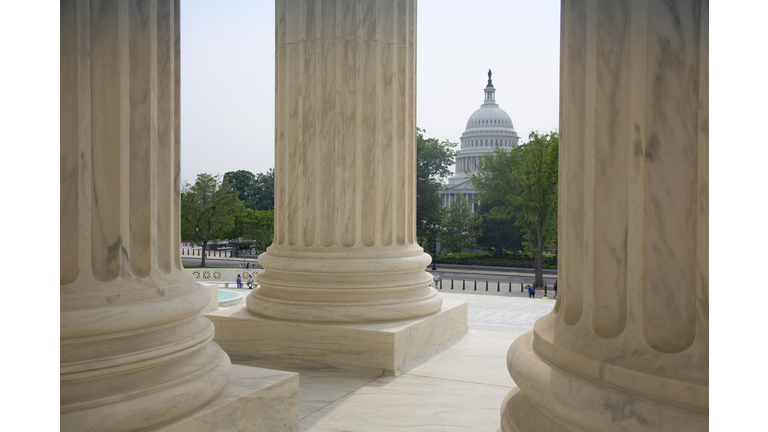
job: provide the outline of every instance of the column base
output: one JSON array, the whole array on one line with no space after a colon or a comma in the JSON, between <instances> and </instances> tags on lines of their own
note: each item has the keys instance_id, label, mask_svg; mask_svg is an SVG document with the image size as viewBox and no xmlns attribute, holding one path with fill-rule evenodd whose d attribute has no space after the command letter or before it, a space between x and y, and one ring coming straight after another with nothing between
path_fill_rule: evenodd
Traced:
<instances>
[{"instance_id":1,"label":"column base","mask_svg":"<svg viewBox=\"0 0 768 432\"><path fill-rule=\"evenodd\" d=\"M295 373L235 365L232 366L229 382L218 396L197 410L179 419L152 429L153 432L204 432L216 430L240 430L272 432L286 431L298 421L299 387L299 375Z\"/></svg>"},{"instance_id":2,"label":"column base","mask_svg":"<svg viewBox=\"0 0 768 432\"><path fill-rule=\"evenodd\" d=\"M508 368L518 387L512 390L505 399L501 408L501 430L505 432L552 431L598 431L602 432L623 431L649 432L654 431L707 431L709 427L708 414L694 411L633 395L581 377L548 362L536 353L532 345L533 331L519 337L511 346L507 355Z\"/></svg>"},{"instance_id":3,"label":"column base","mask_svg":"<svg viewBox=\"0 0 768 432\"><path fill-rule=\"evenodd\" d=\"M255 316L245 307L223 309L205 315L216 326L214 339L226 353L248 355L306 359L331 364L343 364L384 369L388 373L399 375L405 365L438 348L441 344L467 331L467 302L444 301L441 308L437 313L424 317L394 322L376 323L311 323L274 320Z\"/></svg>"},{"instance_id":4,"label":"column base","mask_svg":"<svg viewBox=\"0 0 768 432\"><path fill-rule=\"evenodd\" d=\"M284 250L273 244L258 259L264 270L256 275L258 286L246 299L246 307L256 315L267 319L308 322L345 323L400 321L429 316L440 310L442 299L434 288L429 287L433 277L423 270L432 259L417 245L401 250L388 251L384 248L349 248L342 252L316 252Z\"/></svg>"}]
</instances>

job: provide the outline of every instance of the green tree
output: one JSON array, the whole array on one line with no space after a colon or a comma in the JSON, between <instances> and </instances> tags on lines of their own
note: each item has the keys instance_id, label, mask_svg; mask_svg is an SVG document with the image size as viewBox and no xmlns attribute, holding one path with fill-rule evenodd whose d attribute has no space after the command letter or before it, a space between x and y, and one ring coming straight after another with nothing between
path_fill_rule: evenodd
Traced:
<instances>
[{"instance_id":1,"label":"green tree","mask_svg":"<svg viewBox=\"0 0 768 432\"><path fill-rule=\"evenodd\" d=\"M246 208L252 209L256 209L256 176L248 170L239 170L225 173L223 179L223 183L228 184L233 192L237 192L239 198L244 204Z\"/></svg>"},{"instance_id":2,"label":"green tree","mask_svg":"<svg viewBox=\"0 0 768 432\"><path fill-rule=\"evenodd\" d=\"M463 193L459 192L451 203L447 210L447 213L443 221L440 237L442 243L446 250L452 253L458 252L461 260L461 254L463 250L477 247L476 240L478 234L474 228L474 221L470 209L469 204Z\"/></svg>"},{"instance_id":3,"label":"green tree","mask_svg":"<svg viewBox=\"0 0 768 432\"><path fill-rule=\"evenodd\" d=\"M442 201L439 195L439 190L442 186L441 179L451 175L449 168L453 163L456 152L452 150L457 144L445 140L440 142L437 138L424 138L425 130L417 129L417 150L416 161L417 165L416 186L416 229L418 238L431 244L432 240L428 225L441 223L443 210Z\"/></svg>"},{"instance_id":4,"label":"green tree","mask_svg":"<svg viewBox=\"0 0 768 432\"><path fill-rule=\"evenodd\" d=\"M262 251L271 244L273 238L274 218L274 210L255 210L243 208L241 212L236 215L234 225L227 237L232 238L242 237L255 241L257 250Z\"/></svg>"},{"instance_id":5,"label":"green tree","mask_svg":"<svg viewBox=\"0 0 768 432\"><path fill-rule=\"evenodd\" d=\"M479 233L477 240L477 244L482 248L490 252L495 256L500 256L501 252L510 252L521 253L525 250L524 245L525 238L520 227L516 225L514 216L510 215L504 215L493 217L492 212L493 208L504 204L500 201L489 202L481 201L478 209L475 214L476 220L476 229Z\"/></svg>"},{"instance_id":6,"label":"green tree","mask_svg":"<svg viewBox=\"0 0 768 432\"><path fill-rule=\"evenodd\" d=\"M265 173L259 173L255 175L253 194L254 210L270 210L274 209L274 171L272 167Z\"/></svg>"},{"instance_id":7,"label":"green tree","mask_svg":"<svg viewBox=\"0 0 768 432\"><path fill-rule=\"evenodd\" d=\"M220 239L232 231L237 214L243 211L243 204L232 190L231 185L220 182L219 177L204 173L198 175L194 185L185 182L181 195L181 232L182 238L193 242L204 250L210 241ZM205 265L205 253L201 253L201 266Z\"/></svg>"},{"instance_id":8,"label":"green tree","mask_svg":"<svg viewBox=\"0 0 768 432\"><path fill-rule=\"evenodd\" d=\"M490 202L500 201L504 204L490 210L491 216L498 218L513 216L516 224L523 230L526 249L534 255L535 279L534 286L539 287L543 286L542 264L544 247L556 242L557 233L558 167L558 133L554 131L548 134L540 134L535 130L529 136L528 142L510 150L498 149L493 153L483 157L480 166L471 180L478 190L480 200Z\"/></svg>"}]
</instances>

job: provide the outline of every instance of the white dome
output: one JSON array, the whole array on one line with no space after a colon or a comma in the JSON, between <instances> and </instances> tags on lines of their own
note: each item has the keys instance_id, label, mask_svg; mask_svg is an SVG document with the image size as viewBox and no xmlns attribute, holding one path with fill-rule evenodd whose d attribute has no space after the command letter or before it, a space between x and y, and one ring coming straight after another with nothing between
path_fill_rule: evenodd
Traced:
<instances>
[{"instance_id":1,"label":"white dome","mask_svg":"<svg viewBox=\"0 0 768 432\"><path fill-rule=\"evenodd\" d=\"M496 104L484 104L469 117L465 129L487 128L492 127L513 128L513 124L509 115ZM491 105L496 105L495 107Z\"/></svg>"},{"instance_id":2,"label":"white dome","mask_svg":"<svg viewBox=\"0 0 768 432\"><path fill-rule=\"evenodd\" d=\"M465 130L460 139L460 147L455 159L455 174L448 178L448 184L442 188L440 194L444 207L448 207L459 191L473 200L471 210L474 214L478 204L478 195L468 176L475 172L481 163L484 156L498 149L507 150L516 147L519 139L509 115L499 107L495 100L495 89L492 83L490 70L489 69L487 86L483 89L485 97L484 102L468 119Z\"/></svg>"},{"instance_id":3,"label":"white dome","mask_svg":"<svg viewBox=\"0 0 768 432\"><path fill-rule=\"evenodd\" d=\"M500 108L495 99L495 89L490 78L491 73L489 69L489 78L487 86L483 89L485 97L484 102L468 119L465 130L460 139L460 149L456 156L455 175L449 178L449 184L466 178L468 173L475 172L483 155L494 152L497 148L510 149L517 145L519 138L514 128L510 116Z\"/></svg>"}]
</instances>

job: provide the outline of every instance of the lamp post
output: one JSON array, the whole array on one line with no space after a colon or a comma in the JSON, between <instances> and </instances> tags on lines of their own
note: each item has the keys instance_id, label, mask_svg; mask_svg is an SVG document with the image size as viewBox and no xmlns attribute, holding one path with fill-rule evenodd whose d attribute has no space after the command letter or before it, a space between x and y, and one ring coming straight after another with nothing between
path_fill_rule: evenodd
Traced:
<instances>
[{"instance_id":1,"label":"lamp post","mask_svg":"<svg viewBox=\"0 0 768 432\"><path fill-rule=\"evenodd\" d=\"M431 232L433 236L433 244L432 255L433 253L432 270L435 271L436 269L436 234L439 228L439 224L430 224L429 227Z\"/></svg>"}]
</instances>

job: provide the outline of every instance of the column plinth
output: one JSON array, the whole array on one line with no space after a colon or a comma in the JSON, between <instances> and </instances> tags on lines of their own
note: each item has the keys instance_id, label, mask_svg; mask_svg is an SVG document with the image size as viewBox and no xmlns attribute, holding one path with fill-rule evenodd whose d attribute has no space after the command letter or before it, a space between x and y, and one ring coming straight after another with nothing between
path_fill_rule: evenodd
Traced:
<instances>
[{"instance_id":1,"label":"column plinth","mask_svg":"<svg viewBox=\"0 0 768 432\"><path fill-rule=\"evenodd\" d=\"M558 430L631 431L708 431L709 391L708 292L708 2L686 1L674 6L656 1L587 2L564 0L562 6L561 37L561 92L559 174L559 229L558 298L552 313L536 321L533 331L515 341L508 352L508 368L518 387L502 404L502 431Z\"/></svg>"},{"instance_id":2,"label":"column plinth","mask_svg":"<svg viewBox=\"0 0 768 432\"><path fill-rule=\"evenodd\" d=\"M264 270L255 277L259 285L246 299L246 306L205 314L216 326L216 341L229 353L308 359L325 363L374 367L395 375L467 330L466 302L443 302L425 270L431 259L417 243L415 226L416 206L416 70L416 1L375 0L367 2L341 2L330 0L281 0L276 3L276 65L275 234L272 245L258 259Z\"/></svg>"},{"instance_id":3,"label":"column plinth","mask_svg":"<svg viewBox=\"0 0 768 432\"><path fill-rule=\"evenodd\" d=\"M277 23L276 52L275 237L272 245L258 258L265 271L257 276L259 287L246 299L248 309L260 317L299 321L332 322L360 322L404 320L436 313L443 303L424 270L431 260L418 244L415 234L416 106L415 76L416 60L416 2L383 0L343 4L333 1L281 1L276 4Z\"/></svg>"}]
</instances>

